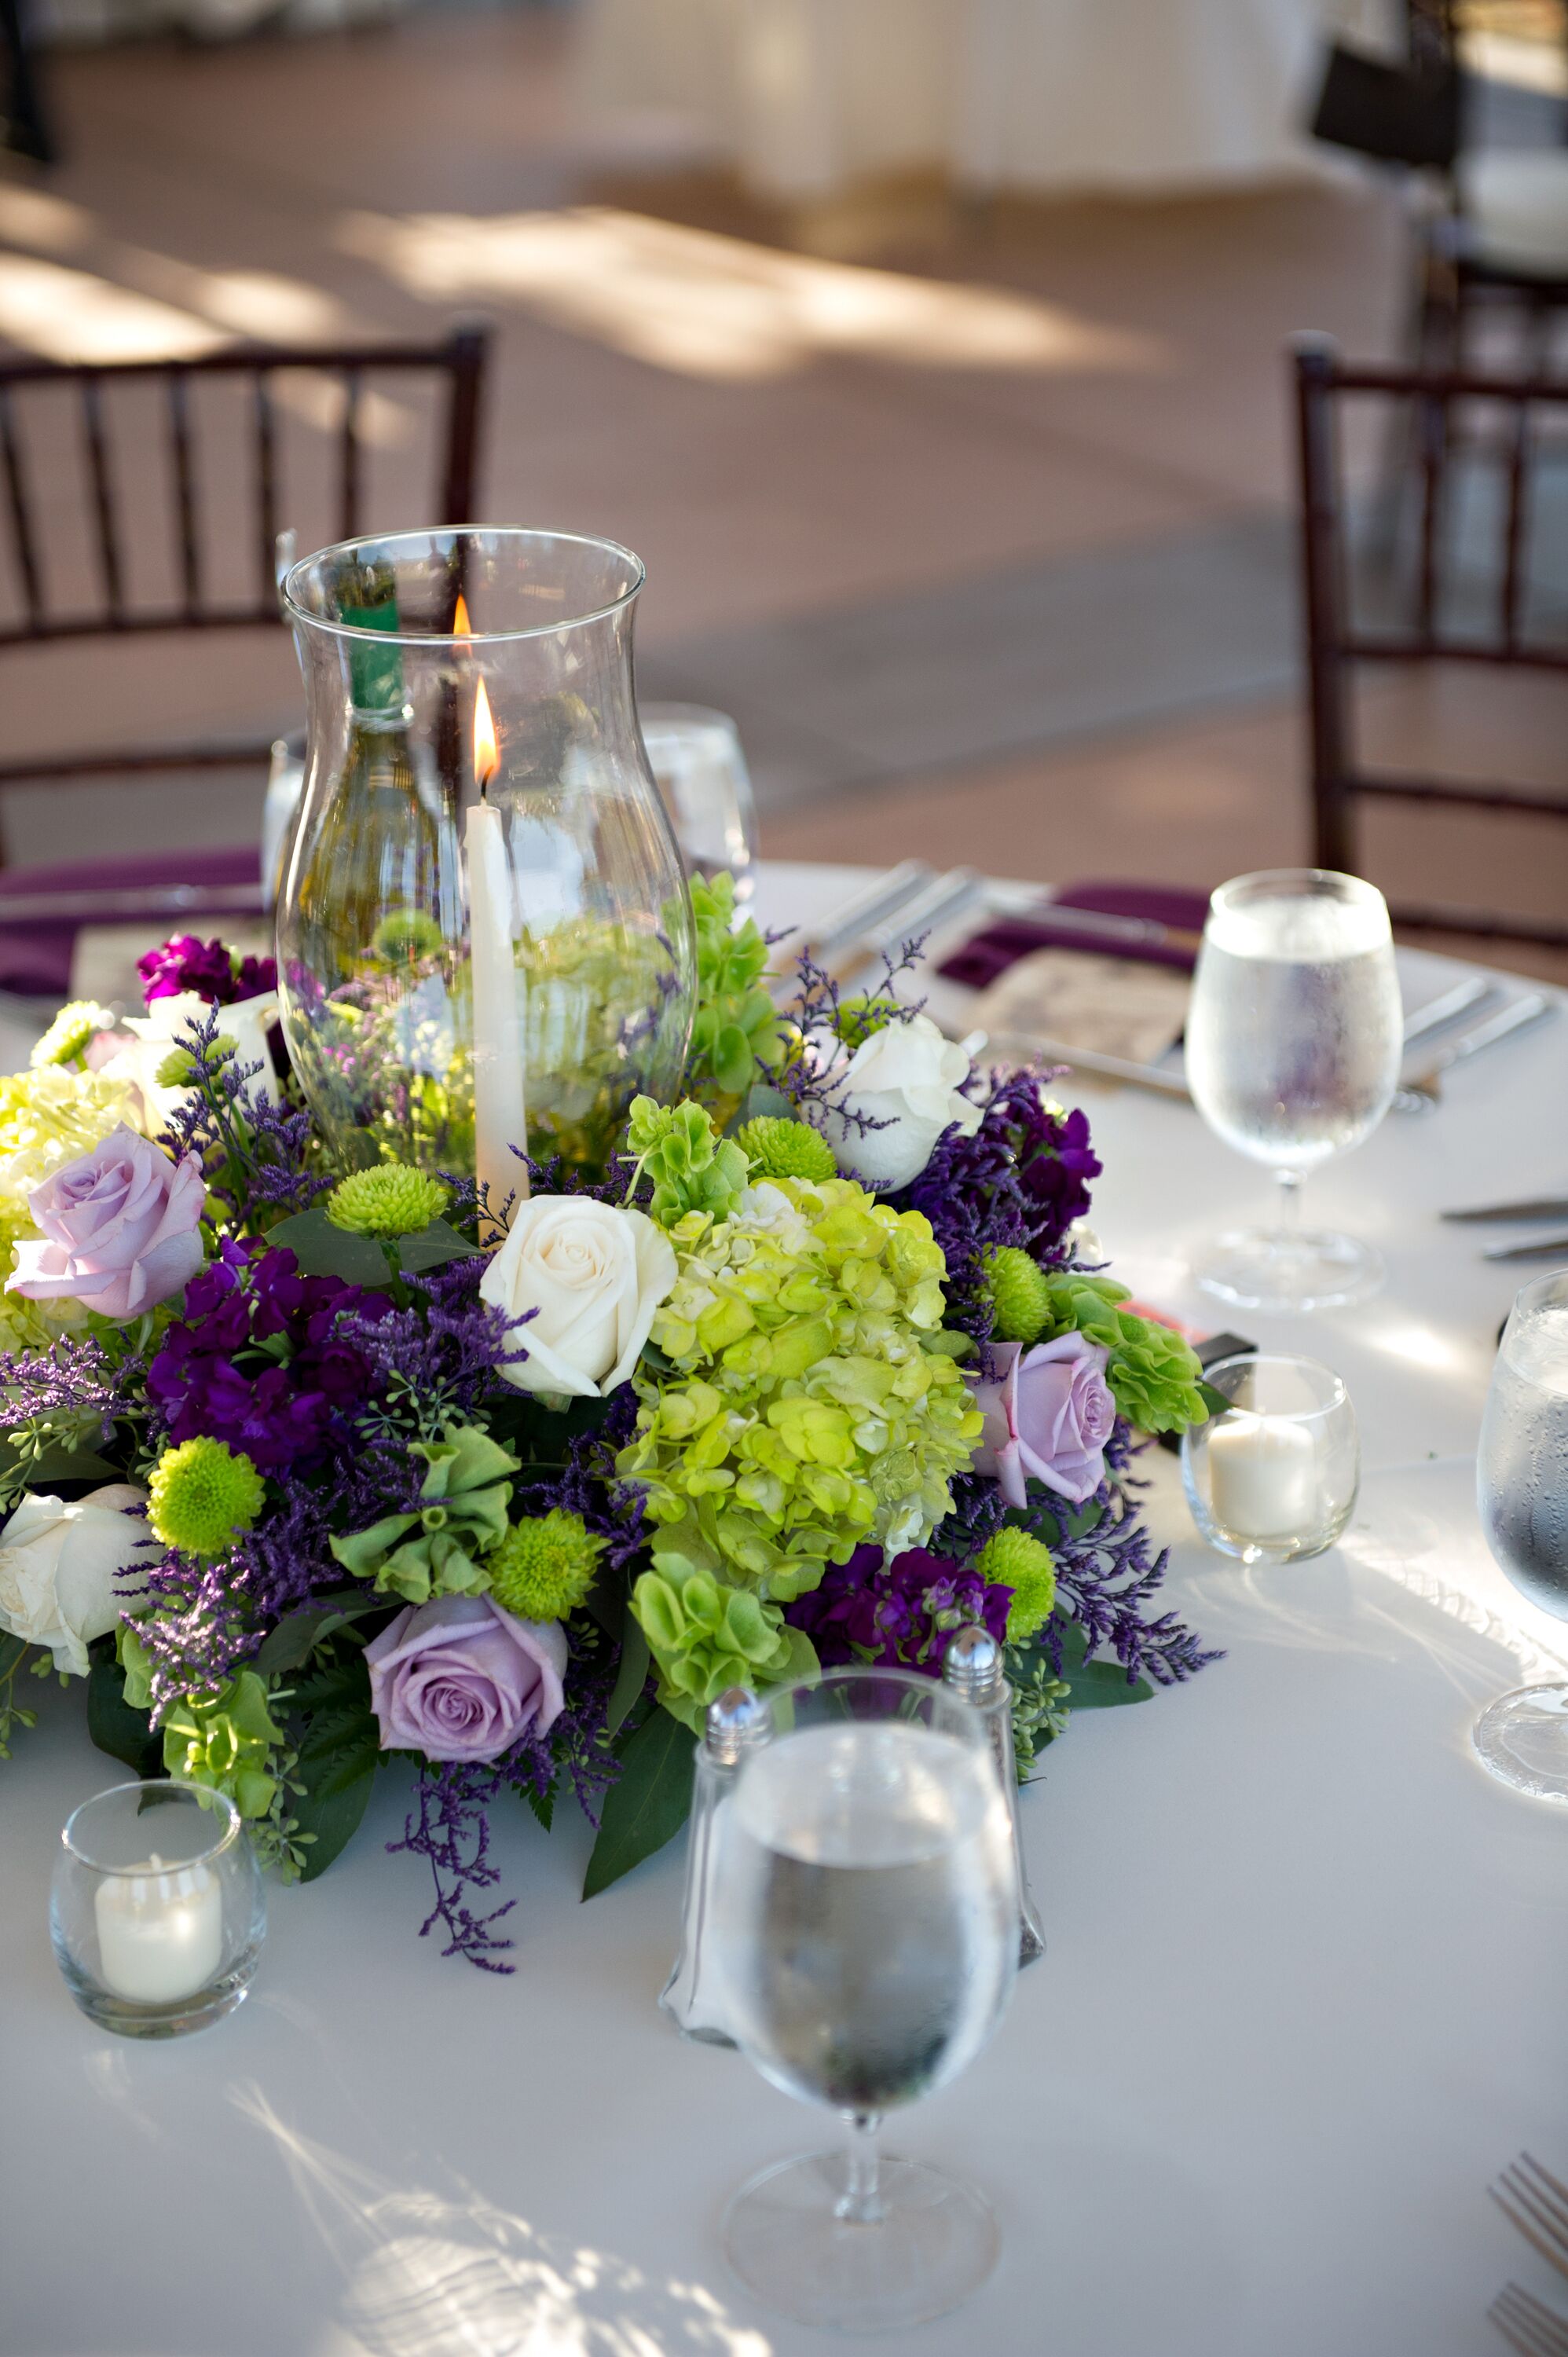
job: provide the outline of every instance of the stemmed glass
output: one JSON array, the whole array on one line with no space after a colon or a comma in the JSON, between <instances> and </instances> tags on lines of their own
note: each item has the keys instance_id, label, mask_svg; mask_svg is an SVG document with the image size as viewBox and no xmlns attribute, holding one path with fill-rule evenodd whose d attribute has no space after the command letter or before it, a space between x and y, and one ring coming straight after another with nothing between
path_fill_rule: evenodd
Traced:
<instances>
[{"instance_id":1,"label":"stemmed glass","mask_svg":"<svg viewBox=\"0 0 1568 2357\"><path fill-rule=\"evenodd\" d=\"M1339 1306L1366 1297L1382 1283L1382 1259L1369 1244L1337 1232L1303 1229L1299 1199L1306 1173L1364 1141L1387 1113L1397 1082L1402 1051L1402 1010L1387 906L1374 886L1353 877L1310 869L1266 871L1234 879L1214 893L1198 960L1186 1033L1186 1069L1194 1101L1207 1124L1233 1148L1273 1168L1280 1187L1279 1223L1219 1236L1195 1269L1205 1288L1235 1304L1270 1311L1298 1311Z\"/></svg>"},{"instance_id":2,"label":"stemmed glass","mask_svg":"<svg viewBox=\"0 0 1568 2357\"><path fill-rule=\"evenodd\" d=\"M705 877L725 869L734 877L737 906L750 898L754 888L752 867L757 853L757 816L751 781L736 725L727 715L694 705L653 702L639 705L639 721L649 759L690 875Z\"/></svg>"},{"instance_id":3,"label":"stemmed glass","mask_svg":"<svg viewBox=\"0 0 1568 2357\"><path fill-rule=\"evenodd\" d=\"M745 1755L725 1817L714 1888L714 1953L736 2042L763 2075L790 2094L833 2108L850 2123L847 2147L777 2164L737 2194L725 2220L725 2250L740 2280L770 2308L811 2324L862 2331L909 2326L954 2308L989 2274L999 2246L993 2215L977 2190L932 2168L881 2157L875 2138L882 2114L947 2083L980 2052L1007 2001L1018 1958L1019 1897L1008 1813L980 1714L937 1682L900 1671L853 1668L768 1697L765 1738Z\"/></svg>"},{"instance_id":4,"label":"stemmed glass","mask_svg":"<svg viewBox=\"0 0 1568 2357\"><path fill-rule=\"evenodd\" d=\"M1477 1503L1488 1547L1509 1579L1531 1602L1558 1618L1568 1619L1568 1271L1542 1275L1519 1292L1504 1330L1488 1392L1477 1457ZM1568 1680L1513 1689L1488 1706L1475 1726L1475 1746L1485 1765L1505 1782L1541 1798L1568 1802Z\"/></svg>"}]
</instances>

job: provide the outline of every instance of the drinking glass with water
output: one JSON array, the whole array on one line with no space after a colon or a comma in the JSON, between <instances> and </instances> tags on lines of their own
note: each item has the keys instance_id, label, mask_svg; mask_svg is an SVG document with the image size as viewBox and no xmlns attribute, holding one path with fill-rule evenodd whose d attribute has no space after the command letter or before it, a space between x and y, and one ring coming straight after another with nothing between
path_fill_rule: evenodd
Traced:
<instances>
[{"instance_id":1,"label":"drinking glass with water","mask_svg":"<svg viewBox=\"0 0 1568 2357\"><path fill-rule=\"evenodd\" d=\"M1558 1618L1568 1619L1568 1271L1540 1277L1519 1293L1505 1328L1488 1392L1477 1456L1477 1503L1487 1542L1500 1567L1529 1601ZM1475 1745L1487 1768L1507 1782L1542 1798L1568 1802L1568 1681L1517 1688L1492 1704L1476 1724Z\"/></svg>"},{"instance_id":2,"label":"drinking glass with water","mask_svg":"<svg viewBox=\"0 0 1568 2357\"><path fill-rule=\"evenodd\" d=\"M1402 1009L1387 906L1375 888L1361 879L1322 870L1277 870L1236 878L1214 893L1199 956L1186 1033L1186 1066L1192 1097L1205 1121L1229 1146L1273 1169L1281 1189L1279 1222L1272 1228L1238 1231L1217 1239L1195 1271L1204 1287L1238 1305L1278 1312L1341 1306L1374 1291L1383 1279L1381 1257L1366 1243L1333 1232L1304 1230L1299 1218L1305 1177L1330 1157L1360 1144L1385 1116L1397 1083L1402 1050Z\"/></svg>"},{"instance_id":3,"label":"drinking glass with water","mask_svg":"<svg viewBox=\"0 0 1568 2357\"><path fill-rule=\"evenodd\" d=\"M770 2307L811 2324L884 2330L947 2312L986 2277L997 2254L996 2225L983 2196L962 2181L920 2164L882 2158L875 2139L881 2115L943 2085L966 2067L990 2037L1008 1997L1017 1963L1019 1896L1009 1816L980 1714L932 1679L885 1669L850 1669L769 1697L767 1737L746 1755L726 1811L714 1886L714 1951L736 2042L768 2081L800 2099L834 2108L851 2124L847 2147L770 2168L736 2195L725 2222L725 2249L742 2282Z\"/></svg>"}]
</instances>

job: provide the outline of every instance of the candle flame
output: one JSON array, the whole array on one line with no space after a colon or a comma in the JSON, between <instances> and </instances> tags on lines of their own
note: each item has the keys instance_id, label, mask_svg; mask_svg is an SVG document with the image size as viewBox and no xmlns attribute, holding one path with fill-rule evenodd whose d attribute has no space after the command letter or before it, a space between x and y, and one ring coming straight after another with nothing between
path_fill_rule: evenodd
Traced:
<instances>
[{"instance_id":1,"label":"candle flame","mask_svg":"<svg viewBox=\"0 0 1568 2357\"><path fill-rule=\"evenodd\" d=\"M464 596L459 592L456 598L452 628L454 637L466 638L471 634L471 622Z\"/></svg>"},{"instance_id":2,"label":"candle flame","mask_svg":"<svg viewBox=\"0 0 1568 2357\"><path fill-rule=\"evenodd\" d=\"M473 763L475 779L482 791L499 769L499 748L490 706L484 681L481 676L477 682L473 722Z\"/></svg>"}]
</instances>

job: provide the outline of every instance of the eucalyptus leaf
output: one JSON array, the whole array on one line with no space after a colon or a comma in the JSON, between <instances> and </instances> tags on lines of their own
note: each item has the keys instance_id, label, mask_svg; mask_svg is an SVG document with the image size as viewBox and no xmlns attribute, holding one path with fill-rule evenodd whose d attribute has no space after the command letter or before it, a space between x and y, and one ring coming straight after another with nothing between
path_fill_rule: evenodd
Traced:
<instances>
[{"instance_id":1,"label":"eucalyptus leaf","mask_svg":"<svg viewBox=\"0 0 1568 2357\"><path fill-rule=\"evenodd\" d=\"M96 1452L70 1449L59 1443L48 1442L38 1457L25 1467L28 1486L36 1488L72 1481L119 1481L124 1479L122 1469ZM6 1436L16 1447L16 1436Z\"/></svg>"},{"instance_id":2,"label":"eucalyptus leaf","mask_svg":"<svg viewBox=\"0 0 1568 2357\"><path fill-rule=\"evenodd\" d=\"M1083 1710L1139 1702L1152 1698L1155 1690L1149 1682L1140 1677L1130 1682L1124 1666L1112 1658L1101 1658L1083 1664L1069 1677L1069 1705L1074 1715Z\"/></svg>"},{"instance_id":3,"label":"eucalyptus leaf","mask_svg":"<svg viewBox=\"0 0 1568 2357\"><path fill-rule=\"evenodd\" d=\"M684 1824L690 1809L694 1770L694 1746L691 1733L661 1709L655 1709L627 1740L621 1754L621 1772L607 1795L598 1835L588 1863L583 1890L585 1900L599 1893L666 1845Z\"/></svg>"}]
</instances>

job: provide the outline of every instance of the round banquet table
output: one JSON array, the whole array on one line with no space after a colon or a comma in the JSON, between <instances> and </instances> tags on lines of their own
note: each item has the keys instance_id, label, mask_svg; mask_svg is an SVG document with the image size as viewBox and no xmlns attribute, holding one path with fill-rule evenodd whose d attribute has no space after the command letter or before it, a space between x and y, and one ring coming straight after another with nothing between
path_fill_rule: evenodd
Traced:
<instances>
[{"instance_id":1,"label":"round banquet table","mask_svg":"<svg viewBox=\"0 0 1568 2357\"><path fill-rule=\"evenodd\" d=\"M822 199L859 180L935 167L968 190L1165 192L1263 181L1317 168L1304 126L1322 69L1325 38L1337 30L1380 49L1403 39L1399 0L588 0L581 19L580 81L590 106L645 114L652 109L682 121L760 194L788 202Z\"/></svg>"},{"instance_id":2,"label":"round banquet table","mask_svg":"<svg viewBox=\"0 0 1568 2357\"><path fill-rule=\"evenodd\" d=\"M1005 2236L1000 2270L968 2309L897 2341L930 2357L1054 2351L1101 2357L1468 2357L1491 2346L1483 2310L1509 2276L1549 2294L1550 2274L1485 2198L1488 2179L1523 2147L1568 2176L1562 2092L1567 2054L1568 1817L1494 1784L1469 1753L1470 1721L1490 1696L1568 1656L1568 1631L1527 1608L1489 1564L1474 1512L1472 1452L1498 1326L1521 1273L1483 1263L1476 1232L1440 1225L1438 1207L1518 1195L1567 1179L1568 1023L1560 1017L1451 1074L1434 1114L1390 1120L1364 1148L1313 1180L1316 1211L1375 1239L1389 1260L1387 1292L1362 1309L1304 1321L1241 1320L1260 1342L1308 1349L1346 1375L1363 1424L1365 1486L1342 1546L1299 1567L1248 1572L1195 1540L1168 1455L1150 1452L1152 1519L1174 1544L1168 1598L1226 1656L1186 1686L1074 1723L1022 1802L1023 1835L1049 1943L988 2050L959 2083L893 2123L891 2147L950 2161L988 2189ZM45 1906L59 1826L117 1770L90 1747L77 1700L53 1689L0 1773L0 2352L23 2357L804 2357L821 2337L761 2315L726 2277L716 2226L727 2193L759 2166L833 2134L727 2052L683 2044L654 2007L677 1932L680 1846L585 1907L576 1898L589 1835L573 1810L547 1840L521 1803L496 1812L494 1856L515 1905L512 1978L487 1976L419 1940L426 1869L382 1846L402 1831L407 1787L388 1772L352 1848L317 1887L273 1891L270 1935L251 2001L203 2036L147 2047L95 2032L67 1999L49 1954ZM1268 1180L1219 1146L1184 1103L1085 1090L1105 1168L1093 1215L1121 1273L1146 1297L1202 1320L1183 1255L1210 1228L1256 1209ZM822 912L860 877L843 869L765 869L758 912L770 922ZM1414 953L1402 963L1416 1001L1453 969Z\"/></svg>"}]
</instances>

